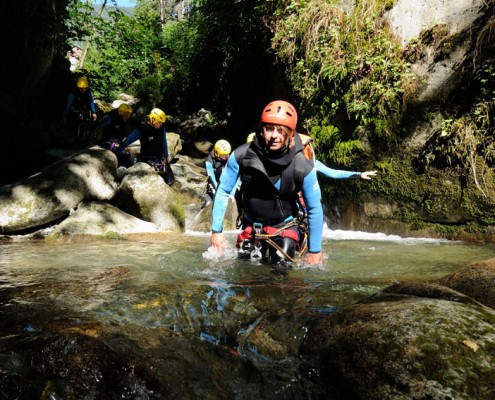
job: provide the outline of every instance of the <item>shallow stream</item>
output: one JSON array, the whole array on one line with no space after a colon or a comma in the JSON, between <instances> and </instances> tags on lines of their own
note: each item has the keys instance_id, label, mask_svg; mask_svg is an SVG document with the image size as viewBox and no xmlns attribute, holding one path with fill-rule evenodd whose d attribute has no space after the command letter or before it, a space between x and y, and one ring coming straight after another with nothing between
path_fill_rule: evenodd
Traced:
<instances>
[{"instance_id":1,"label":"shallow stream","mask_svg":"<svg viewBox=\"0 0 495 400\"><path fill-rule=\"evenodd\" d=\"M176 235L163 242L102 241L58 244L33 241L0 242L0 395L26 399L33 394L39 399L100 399L106 389L106 398L142 399L181 398L268 398L303 398L310 389L298 373L298 361L292 357L269 359L247 340L254 326L267 315L275 315L299 308L328 312L362 299L397 281L438 279L469 263L495 257L495 246L427 239L413 239L375 234L325 230L324 248L327 257L323 269L294 269L286 275L273 273L268 267L230 258L206 260L209 236L197 234ZM102 389L106 384L101 376L94 379L102 384L99 389L88 389L88 383L79 387L71 378L81 366L73 364L51 345L46 344L47 336L53 338L70 331L94 338L122 361L122 374L111 384L123 387ZM96 363L93 373L97 375L104 371L103 361L94 359L99 353L89 351L90 359L79 363ZM303 329L288 322L281 329L288 332ZM129 364L146 373L131 373ZM232 232L227 239L233 243L236 237ZM42 366L32 364L37 359Z\"/></svg>"}]
</instances>

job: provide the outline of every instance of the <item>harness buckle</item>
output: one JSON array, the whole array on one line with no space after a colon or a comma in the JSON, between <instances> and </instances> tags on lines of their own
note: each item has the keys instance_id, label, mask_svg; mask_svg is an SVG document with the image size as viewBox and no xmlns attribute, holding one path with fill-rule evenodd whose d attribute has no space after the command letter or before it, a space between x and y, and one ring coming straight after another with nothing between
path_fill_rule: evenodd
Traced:
<instances>
[{"instance_id":1,"label":"harness buckle","mask_svg":"<svg viewBox=\"0 0 495 400\"><path fill-rule=\"evenodd\" d=\"M256 261L261 259L262 257L262 253L261 251L262 247L260 243L258 242L254 244L253 250L251 251L250 258L251 261Z\"/></svg>"},{"instance_id":2,"label":"harness buckle","mask_svg":"<svg viewBox=\"0 0 495 400\"><path fill-rule=\"evenodd\" d=\"M252 249L250 257L251 261L256 261L261 259L262 257L262 251L261 253L262 246L260 242L260 240L258 236L262 233L263 225L260 223L255 222L257 223L253 223L254 242L253 249Z\"/></svg>"}]
</instances>

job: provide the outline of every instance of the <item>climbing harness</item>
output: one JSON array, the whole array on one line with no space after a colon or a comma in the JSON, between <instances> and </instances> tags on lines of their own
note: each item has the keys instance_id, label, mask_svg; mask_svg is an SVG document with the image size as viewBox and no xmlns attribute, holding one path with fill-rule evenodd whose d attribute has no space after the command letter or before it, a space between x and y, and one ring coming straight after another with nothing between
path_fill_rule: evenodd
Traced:
<instances>
[{"instance_id":1,"label":"climbing harness","mask_svg":"<svg viewBox=\"0 0 495 400\"><path fill-rule=\"evenodd\" d=\"M295 240L297 244L297 249L300 256L306 252L307 248L308 229L302 217L298 216L283 226L278 228L268 226L264 226L260 223L254 223L253 226L248 226L238 237L236 246L239 250L240 255L246 257L248 254L251 261L258 261L263 257L262 252L262 241L276 250L283 257L293 263L296 263L296 259L288 255L286 251L279 246L273 239L277 237L287 237ZM298 228L299 234L296 231L289 229L295 226Z\"/></svg>"}]
</instances>

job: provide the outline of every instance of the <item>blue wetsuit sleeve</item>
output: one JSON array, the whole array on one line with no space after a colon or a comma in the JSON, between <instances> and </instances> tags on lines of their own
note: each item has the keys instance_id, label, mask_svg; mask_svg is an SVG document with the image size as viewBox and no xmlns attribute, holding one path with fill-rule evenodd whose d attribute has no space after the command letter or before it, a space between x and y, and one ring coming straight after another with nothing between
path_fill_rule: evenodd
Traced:
<instances>
[{"instance_id":1,"label":"blue wetsuit sleeve","mask_svg":"<svg viewBox=\"0 0 495 400\"><path fill-rule=\"evenodd\" d=\"M66 104L63 115L64 118L67 117L67 116L72 105L73 101L75 97L76 96L72 93L69 93L67 97Z\"/></svg>"},{"instance_id":2,"label":"blue wetsuit sleeve","mask_svg":"<svg viewBox=\"0 0 495 400\"><path fill-rule=\"evenodd\" d=\"M216 190L218 186L218 185L213 168L213 164L209 161L206 161L205 164L206 172L208 177L210 181L213 185Z\"/></svg>"},{"instance_id":3,"label":"blue wetsuit sleeve","mask_svg":"<svg viewBox=\"0 0 495 400\"><path fill-rule=\"evenodd\" d=\"M92 92L90 92L89 95L90 107L93 114L96 114L96 107L94 102L94 98Z\"/></svg>"},{"instance_id":4,"label":"blue wetsuit sleeve","mask_svg":"<svg viewBox=\"0 0 495 400\"><path fill-rule=\"evenodd\" d=\"M231 193L237 185L239 172L239 167L234 152L229 157L227 163L222 172L220 182L214 200L212 214L212 232L219 233L217 232L222 232L225 213L228 205L228 200Z\"/></svg>"},{"instance_id":5,"label":"blue wetsuit sleeve","mask_svg":"<svg viewBox=\"0 0 495 400\"><path fill-rule=\"evenodd\" d=\"M317 172L321 173L326 176L330 178L337 179L344 179L356 177L360 177L361 173L359 172L354 171L350 171L338 170L330 168L322 163L318 160L317 159L315 164Z\"/></svg>"},{"instance_id":6,"label":"blue wetsuit sleeve","mask_svg":"<svg viewBox=\"0 0 495 400\"><path fill-rule=\"evenodd\" d=\"M105 115L95 126L90 132L90 139L95 139L97 134L98 130L110 125L111 123L111 117L107 115Z\"/></svg>"},{"instance_id":7,"label":"blue wetsuit sleeve","mask_svg":"<svg viewBox=\"0 0 495 400\"><path fill-rule=\"evenodd\" d=\"M308 214L309 236L309 252L313 253L317 253L321 251L321 247L323 228L323 211L321 201L321 192L316 174L316 168L313 168L309 174L305 178L303 182L302 191L303 199L304 199Z\"/></svg>"},{"instance_id":8,"label":"blue wetsuit sleeve","mask_svg":"<svg viewBox=\"0 0 495 400\"><path fill-rule=\"evenodd\" d=\"M240 185L240 178L238 178L231 192L230 193L230 197L235 197L236 192Z\"/></svg>"},{"instance_id":9,"label":"blue wetsuit sleeve","mask_svg":"<svg viewBox=\"0 0 495 400\"><path fill-rule=\"evenodd\" d=\"M166 131L164 127L163 130L163 147L164 155L167 159L169 155L168 149L168 145L166 137Z\"/></svg>"},{"instance_id":10,"label":"blue wetsuit sleeve","mask_svg":"<svg viewBox=\"0 0 495 400\"><path fill-rule=\"evenodd\" d=\"M138 129L134 129L121 144L116 150L114 153L119 154L128 146L141 138L141 134L139 130Z\"/></svg>"}]
</instances>

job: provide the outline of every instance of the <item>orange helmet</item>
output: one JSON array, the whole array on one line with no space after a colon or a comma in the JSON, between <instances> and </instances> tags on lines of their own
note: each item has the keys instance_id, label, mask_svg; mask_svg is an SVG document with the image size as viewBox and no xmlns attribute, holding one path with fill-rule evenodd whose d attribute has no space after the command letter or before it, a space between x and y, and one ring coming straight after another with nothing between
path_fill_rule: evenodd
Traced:
<instances>
[{"instance_id":1,"label":"orange helmet","mask_svg":"<svg viewBox=\"0 0 495 400\"><path fill-rule=\"evenodd\" d=\"M276 100L268 104L264 109L262 113L261 119L261 123L265 123L277 125L282 125L288 127L293 130L295 130L297 125L297 113L293 105L285 101L280 100Z\"/></svg>"}]
</instances>

